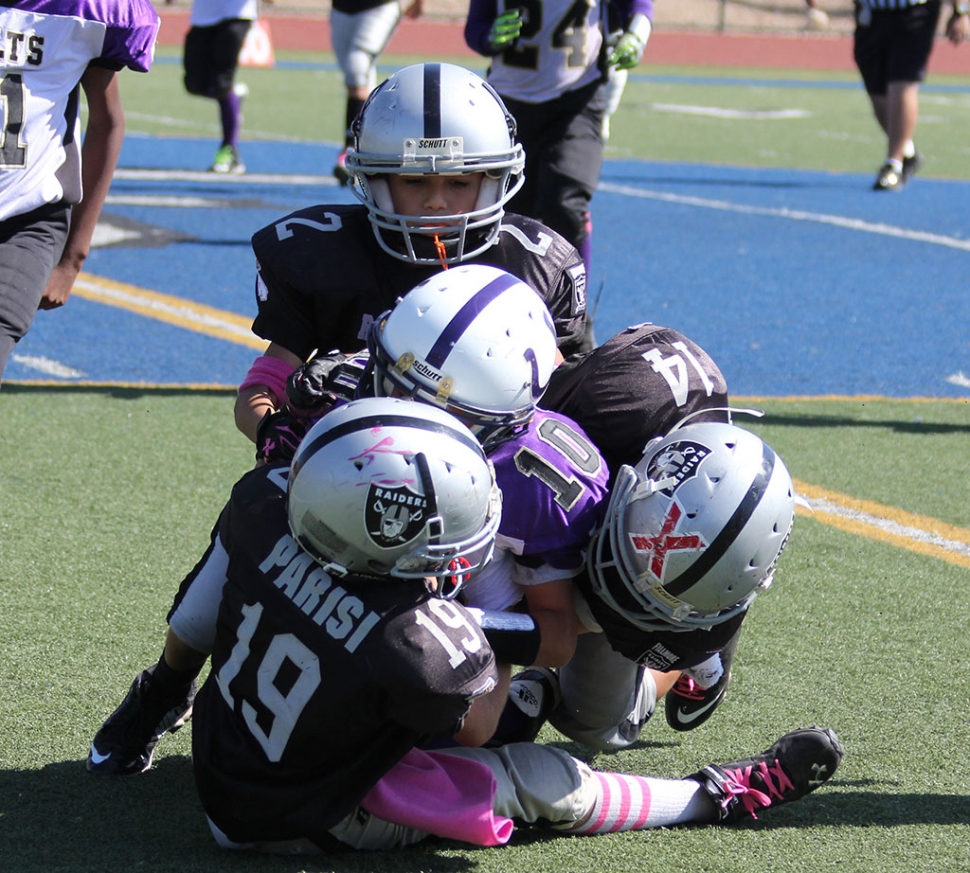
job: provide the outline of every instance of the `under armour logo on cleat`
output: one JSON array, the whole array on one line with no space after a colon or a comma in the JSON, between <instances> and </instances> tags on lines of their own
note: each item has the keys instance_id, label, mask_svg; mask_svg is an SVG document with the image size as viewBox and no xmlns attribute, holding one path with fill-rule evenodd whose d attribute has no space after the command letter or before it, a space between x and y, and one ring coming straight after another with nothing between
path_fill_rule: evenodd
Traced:
<instances>
[{"instance_id":1,"label":"under armour logo on cleat","mask_svg":"<svg viewBox=\"0 0 970 873\"><path fill-rule=\"evenodd\" d=\"M822 785L828 777L828 766L824 764L813 763L811 768L817 778L808 780L808 785L815 787Z\"/></svg>"}]
</instances>

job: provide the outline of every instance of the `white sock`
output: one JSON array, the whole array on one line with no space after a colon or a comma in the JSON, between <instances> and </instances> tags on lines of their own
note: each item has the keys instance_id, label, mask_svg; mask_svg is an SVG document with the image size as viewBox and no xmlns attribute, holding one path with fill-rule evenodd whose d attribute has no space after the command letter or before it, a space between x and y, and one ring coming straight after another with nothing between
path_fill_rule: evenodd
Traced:
<instances>
[{"instance_id":1,"label":"white sock","mask_svg":"<svg viewBox=\"0 0 970 873\"><path fill-rule=\"evenodd\" d=\"M589 835L655 828L693 822L710 822L716 819L716 806L706 791L695 780L674 780L606 772L592 771L596 781L597 797L589 817L581 827L566 829L577 835Z\"/></svg>"},{"instance_id":2,"label":"white sock","mask_svg":"<svg viewBox=\"0 0 970 873\"><path fill-rule=\"evenodd\" d=\"M904 146L903 150L903 154L904 158L912 158L916 155L916 151L914 142L910 138Z\"/></svg>"}]
</instances>

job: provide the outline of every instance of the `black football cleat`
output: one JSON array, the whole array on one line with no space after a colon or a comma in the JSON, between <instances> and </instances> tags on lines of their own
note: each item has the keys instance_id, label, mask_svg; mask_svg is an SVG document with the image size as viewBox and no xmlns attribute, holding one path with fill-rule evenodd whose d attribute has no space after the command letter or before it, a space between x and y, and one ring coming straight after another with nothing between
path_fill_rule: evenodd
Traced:
<instances>
[{"instance_id":1,"label":"black football cleat","mask_svg":"<svg viewBox=\"0 0 970 873\"><path fill-rule=\"evenodd\" d=\"M554 671L543 667L530 667L512 677L507 700L495 734L485 746L491 748L515 742L533 742L561 699L558 677Z\"/></svg>"},{"instance_id":2,"label":"black football cleat","mask_svg":"<svg viewBox=\"0 0 970 873\"><path fill-rule=\"evenodd\" d=\"M832 729L811 726L787 733L761 754L730 763L708 766L687 778L699 782L717 804L719 810L717 822L731 824L750 818L757 819L757 811L797 800L821 786L834 774L845 753L844 747Z\"/></svg>"},{"instance_id":3,"label":"black football cleat","mask_svg":"<svg viewBox=\"0 0 970 873\"><path fill-rule=\"evenodd\" d=\"M684 672L665 696L665 714L669 726L678 731L690 731L702 724L712 715L726 695L730 681L734 656L740 634L740 629L720 654L722 670L720 677L707 687L702 687L694 677Z\"/></svg>"},{"instance_id":4,"label":"black football cleat","mask_svg":"<svg viewBox=\"0 0 970 873\"><path fill-rule=\"evenodd\" d=\"M915 151L914 155L910 157L904 157L902 164L902 178L905 183L920 170L924 162L923 156L919 151Z\"/></svg>"},{"instance_id":5,"label":"black football cleat","mask_svg":"<svg viewBox=\"0 0 970 873\"><path fill-rule=\"evenodd\" d=\"M110 715L96 735L90 747L86 766L89 773L109 775L132 775L144 772L150 768L155 747L165 733L175 733L190 718L196 691L195 681L180 689L177 695L162 694L153 680L154 666L145 670L135 678L127 695L117 709Z\"/></svg>"},{"instance_id":6,"label":"black football cleat","mask_svg":"<svg viewBox=\"0 0 970 873\"><path fill-rule=\"evenodd\" d=\"M878 191L900 191L904 186L906 182L906 178L902 171L898 171L891 163L887 162L880 169L876 179L873 185L873 190Z\"/></svg>"}]
</instances>

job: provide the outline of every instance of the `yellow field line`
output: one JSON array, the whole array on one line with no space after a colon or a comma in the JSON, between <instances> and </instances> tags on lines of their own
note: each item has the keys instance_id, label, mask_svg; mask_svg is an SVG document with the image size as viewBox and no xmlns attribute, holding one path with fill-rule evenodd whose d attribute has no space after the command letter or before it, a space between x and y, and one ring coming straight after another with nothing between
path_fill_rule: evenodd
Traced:
<instances>
[{"instance_id":1,"label":"yellow field line","mask_svg":"<svg viewBox=\"0 0 970 873\"><path fill-rule=\"evenodd\" d=\"M73 293L82 298L117 307L157 320L263 351L268 343L251 332L252 319L182 298L111 280L82 272L75 281Z\"/></svg>"},{"instance_id":2,"label":"yellow field line","mask_svg":"<svg viewBox=\"0 0 970 873\"><path fill-rule=\"evenodd\" d=\"M803 482L796 482L796 488L812 505L811 514L816 520L848 532L970 568L970 531L932 518L912 514L892 507L857 499ZM251 320L229 312L169 295L81 272L72 292L83 298L120 308L190 330L260 350L265 349L266 343L251 332ZM865 401L891 398L831 395L817 398L787 398L794 400L816 399ZM785 398L762 398L777 401ZM743 398L750 402L757 398Z\"/></svg>"},{"instance_id":3,"label":"yellow field line","mask_svg":"<svg viewBox=\"0 0 970 873\"><path fill-rule=\"evenodd\" d=\"M798 509L820 522L854 534L943 560L970 569L970 531L930 517L910 513L893 507L855 498L796 480L796 490L809 501L812 510Z\"/></svg>"}]
</instances>

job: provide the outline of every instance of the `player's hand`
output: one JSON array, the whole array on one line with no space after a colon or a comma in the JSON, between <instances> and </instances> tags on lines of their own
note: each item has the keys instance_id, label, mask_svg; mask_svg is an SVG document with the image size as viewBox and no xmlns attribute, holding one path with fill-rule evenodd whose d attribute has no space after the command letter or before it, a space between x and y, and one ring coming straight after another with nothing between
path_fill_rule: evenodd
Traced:
<instances>
[{"instance_id":1,"label":"player's hand","mask_svg":"<svg viewBox=\"0 0 970 873\"><path fill-rule=\"evenodd\" d=\"M959 45L970 38L970 15L964 13L959 15L955 10L947 22L946 31L946 36L953 45Z\"/></svg>"},{"instance_id":2,"label":"player's hand","mask_svg":"<svg viewBox=\"0 0 970 873\"><path fill-rule=\"evenodd\" d=\"M630 32L625 32L613 38L608 42L608 49L606 59L607 65L623 70L633 69L641 60L645 47L645 43L639 36Z\"/></svg>"},{"instance_id":3,"label":"player's hand","mask_svg":"<svg viewBox=\"0 0 970 873\"><path fill-rule=\"evenodd\" d=\"M523 21L520 9L514 8L503 13L497 17L493 23L488 35L488 43L493 50L499 51L509 48L521 34Z\"/></svg>"},{"instance_id":4,"label":"player's hand","mask_svg":"<svg viewBox=\"0 0 970 873\"><path fill-rule=\"evenodd\" d=\"M257 462L270 463L292 459L300 442L307 431L307 424L287 411L268 411L257 426L256 457Z\"/></svg>"},{"instance_id":5,"label":"player's hand","mask_svg":"<svg viewBox=\"0 0 970 873\"><path fill-rule=\"evenodd\" d=\"M329 377L348 357L335 351L330 353L316 356L293 372L288 379L286 389L288 405L293 413L302 418L318 418L330 409L336 400L336 396L329 388Z\"/></svg>"}]
</instances>

